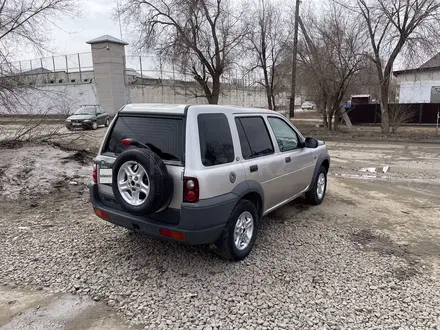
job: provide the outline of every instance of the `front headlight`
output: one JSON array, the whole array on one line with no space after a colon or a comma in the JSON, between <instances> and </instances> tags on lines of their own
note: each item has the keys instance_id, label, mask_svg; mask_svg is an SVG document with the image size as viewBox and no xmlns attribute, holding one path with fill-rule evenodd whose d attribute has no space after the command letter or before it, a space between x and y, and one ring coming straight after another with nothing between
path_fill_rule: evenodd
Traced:
<instances>
[{"instance_id":1,"label":"front headlight","mask_svg":"<svg viewBox=\"0 0 440 330\"><path fill-rule=\"evenodd\" d=\"M87 119L82 122L91 122L91 120Z\"/></svg>"},{"instance_id":2,"label":"front headlight","mask_svg":"<svg viewBox=\"0 0 440 330\"><path fill-rule=\"evenodd\" d=\"M72 121L69 119L67 119L66 122L70 123Z\"/></svg>"}]
</instances>

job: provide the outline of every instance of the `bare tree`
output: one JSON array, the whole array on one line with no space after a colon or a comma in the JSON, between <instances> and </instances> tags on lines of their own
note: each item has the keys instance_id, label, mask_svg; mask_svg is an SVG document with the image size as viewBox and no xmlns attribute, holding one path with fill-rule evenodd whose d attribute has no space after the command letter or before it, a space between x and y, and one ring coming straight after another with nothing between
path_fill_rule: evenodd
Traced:
<instances>
[{"instance_id":1,"label":"bare tree","mask_svg":"<svg viewBox=\"0 0 440 330\"><path fill-rule=\"evenodd\" d=\"M251 70L260 69L264 80L256 82L263 86L266 92L268 109L276 109L276 97L282 90L285 84L286 77L288 72L280 67L281 62L288 52L287 44L289 40L291 32L285 16L286 8L280 3L275 3L270 0L256 0L250 5L256 9L248 12L246 19L246 25L250 27L250 31L246 39L249 44L248 48L254 59Z\"/></svg>"},{"instance_id":2,"label":"bare tree","mask_svg":"<svg viewBox=\"0 0 440 330\"><path fill-rule=\"evenodd\" d=\"M244 38L242 19L243 12L238 9L239 5L225 0L127 0L122 6L120 10L126 21L140 37L137 42L139 49L156 51L160 56L170 59L180 67L182 71L190 70L194 78L200 86L205 96L210 104L217 104L221 91L220 77L231 67L234 57L234 53Z\"/></svg>"},{"instance_id":3,"label":"bare tree","mask_svg":"<svg viewBox=\"0 0 440 330\"><path fill-rule=\"evenodd\" d=\"M18 44L22 47L30 47L37 51L44 50L48 40L48 26L51 18L61 17L59 15L70 15L74 13L75 4L75 0L0 0L0 110L8 113L21 112L29 103L27 99L28 91L33 87L28 84L25 86L23 77L18 74L17 69L13 63L13 58L16 54L18 50Z\"/></svg>"},{"instance_id":4,"label":"bare tree","mask_svg":"<svg viewBox=\"0 0 440 330\"><path fill-rule=\"evenodd\" d=\"M330 130L333 128L332 123L334 117L336 116L335 124L338 122L341 108L347 96L347 91L353 78L363 67L362 49L363 49L362 31L357 22L335 5L331 5L321 18L308 17L307 21L300 19L299 23L304 39L299 50L303 79L308 79L310 88L315 90L315 101L322 113L324 125Z\"/></svg>"},{"instance_id":5,"label":"bare tree","mask_svg":"<svg viewBox=\"0 0 440 330\"><path fill-rule=\"evenodd\" d=\"M389 120L389 100L391 76L394 64L399 55L405 54L412 57L432 49L435 42L439 41L440 0L351 0L345 2L341 0L339 3L344 7L359 14L361 19L365 24L365 29L370 45L370 50L366 55L375 65L380 86L381 127L383 133L388 133L390 129Z\"/></svg>"}]
</instances>

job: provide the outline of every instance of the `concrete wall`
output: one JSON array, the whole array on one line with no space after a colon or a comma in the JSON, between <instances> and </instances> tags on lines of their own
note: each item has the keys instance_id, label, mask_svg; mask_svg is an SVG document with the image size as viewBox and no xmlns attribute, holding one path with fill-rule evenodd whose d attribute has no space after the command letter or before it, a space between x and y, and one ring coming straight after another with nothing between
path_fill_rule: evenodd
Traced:
<instances>
[{"instance_id":1,"label":"concrete wall","mask_svg":"<svg viewBox=\"0 0 440 330\"><path fill-rule=\"evenodd\" d=\"M22 101L16 103L16 108L12 113L21 114L65 114L73 112L82 104L97 104L97 93L95 84L91 83L85 84L55 85L50 85L40 86L36 89L23 89L15 93L15 96ZM11 110L3 109L0 105L0 113L11 113Z\"/></svg>"},{"instance_id":2,"label":"concrete wall","mask_svg":"<svg viewBox=\"0 0 440 330\"><path fill-rule=\"evenodd\" d=\"M194 98L194 92L189 89L191 88L186 89L183 87L173 87L173 86L157 84L158 85L128 85L128 96L127 103L159 103L182 104L204 104L208 102L204 96ZM219 104L226 105L242 106L263 107L267 105L266 93L262 89L248 88L229 88L225 85L219 100ZM277 105L285 107L287 102L286 95L280 95L277 101Z\"/></svg>"},{"instance_id":3,"label":"concrete wall","mask_svg":"<svg viewBox=\"0 0 440 330\"><path fill-rule=\"evenodd\" d=\"M431 91L432 87L440 87L440 70L437 71L414 73L399 74L397 78L398 83L400 87L399 90L399 103L431 103Z\"/></svg>"}]
</instances>

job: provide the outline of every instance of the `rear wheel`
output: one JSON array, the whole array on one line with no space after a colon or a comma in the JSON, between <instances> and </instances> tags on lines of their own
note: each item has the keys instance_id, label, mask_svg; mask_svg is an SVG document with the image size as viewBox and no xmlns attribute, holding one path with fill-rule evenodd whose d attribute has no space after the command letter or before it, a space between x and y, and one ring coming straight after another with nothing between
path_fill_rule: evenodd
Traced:
<instances>
[{"instance_id":1,"label":"rear wheel","mask_svg":"<svg viewBox=\"0 0 440 330\"><path fill-rule=\"evenodd\" d=\"M306 193L306 198L309 203L313 205L317 205L321 204L324 199L326 191L327 185L327 171L325 167L321 166L314 180L313 187L312 185L311 190Z\"/></svg>"},{"instance_id":2,"label":"rear wheel","mask_svg":"<svg viewBox=\"0 0 440 330\"><path fill-rule=\"evenodd\" d=\"M110 119L108 118L107 118L105 123L105 127L108 127L110 123Z\"/></svg>"},{"instance_id":3,"label":"rear wheel","mask_svg":"<svg viewBox=\"0 0 440 330\"><path fill-rule=\"evenodd\" d=\"M257 227L258 217L256 207L253 203L247 200L240 200L233 210L222 235L215 244L218 252L222 257L228 260L238 261L242 260L248 256L254 245L257 234Z\"/></svg>"}]
</instances>

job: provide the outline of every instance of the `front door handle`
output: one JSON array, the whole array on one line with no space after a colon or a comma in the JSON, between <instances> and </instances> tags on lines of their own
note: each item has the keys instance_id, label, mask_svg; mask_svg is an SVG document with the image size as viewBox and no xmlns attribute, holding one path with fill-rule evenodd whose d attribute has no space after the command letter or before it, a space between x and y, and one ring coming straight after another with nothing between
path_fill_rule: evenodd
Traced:
<instances>
[{"instance_id":1,"label":"front door handle","mask_svg":"<svg viewBox=\"0 0 440 330\"><path fill-rule=\"evenodd\" d=\"M250 166L250 172L257 172L258 170L258 165L254 165Z\"/></svg>"},{"instance_id":2,"label":"front door handle","mask_svg":"<svg viewBox=\"0 0 440 330\"><path fill-rule=\"evenodd\" d=\"M285 158L285 162L288 163L292 162L291 161L291 157L289 156Z\"/></svg>"}]
</instances>

